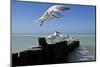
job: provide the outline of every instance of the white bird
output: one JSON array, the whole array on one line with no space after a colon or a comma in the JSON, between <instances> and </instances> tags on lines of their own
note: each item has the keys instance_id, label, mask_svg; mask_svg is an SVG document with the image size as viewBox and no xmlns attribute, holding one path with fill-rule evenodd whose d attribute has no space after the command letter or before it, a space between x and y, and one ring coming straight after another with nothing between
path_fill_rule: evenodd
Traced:
<instances>
[{"instance_id":1,"label":"white bird","mask_svg":"<svg viewBox=\"0 0 100 67\"><path fill-rule=\"evenodd\" d=\"M38 19L35 21L38 22L40 21L41 23L40 25L41 27L44 22L54 18L59 18L65 16L59 12L61 11L68 10L69 10L69 7L68 7L64 5L56 5L52 6L46 10L42 16Z\"/></svg>"},{"instance_id":2,"label":"white bird","mask_svg":"<svg viewBox=\"0 0 100 67\"><path fill-rule=\"evenodd\" d=\"M57 32L54 32L54 33L46 37L46 38L50 39L54 39L58 36Z\"/></svg>"}]
</instances>

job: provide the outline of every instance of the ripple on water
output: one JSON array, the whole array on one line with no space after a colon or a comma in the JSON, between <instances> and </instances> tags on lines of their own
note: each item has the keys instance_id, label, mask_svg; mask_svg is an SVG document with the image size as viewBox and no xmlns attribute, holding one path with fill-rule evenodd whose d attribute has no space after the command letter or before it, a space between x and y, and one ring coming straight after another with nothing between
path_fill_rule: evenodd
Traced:
<instances>
[{"instance_id":1,"label":"ripple on water","mask_svg":"<svg viewBox=\"0 0 100 67\"><path fill-rule=\"evenodd\" d=\"M71 52L68 56L68 62L72 62L83 61L91 61L95 60L95 57L92 55L91 55L89 50L85 47L80 46L79 48L75 49L75 51Z\"/></svg>"}]
</instances>

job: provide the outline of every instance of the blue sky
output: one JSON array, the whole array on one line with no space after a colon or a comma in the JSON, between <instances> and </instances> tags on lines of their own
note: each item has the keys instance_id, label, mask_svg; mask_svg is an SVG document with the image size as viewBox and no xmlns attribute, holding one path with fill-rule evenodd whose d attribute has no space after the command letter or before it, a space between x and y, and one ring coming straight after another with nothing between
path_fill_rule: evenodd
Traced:
<instances>
[{"instance_id":1,"label":"blue sky","mask_svg":"<svg viewBox=\"0 0 100 67\"><path fill-rule=\"evenodd\" d=\"M42 27L41 27L39 22L34 22L34 20L35 20L40 17L41 17L42 14L51 6L55 5L54 3L50 4L52 3L45 3L29 2L20 2L16 1L18 2L13 1L12 4L12 33L22 34L25 33L42 34L44 34L53 33L55 31L57 31L68 34L95 34L95 6L85 6L77 5L65 4L70 7L70 10L61 12L65 15L65 16L61 18L57 19L54 19L50 20L46 23L44 23Z\"/></svg>"}]
</instances>

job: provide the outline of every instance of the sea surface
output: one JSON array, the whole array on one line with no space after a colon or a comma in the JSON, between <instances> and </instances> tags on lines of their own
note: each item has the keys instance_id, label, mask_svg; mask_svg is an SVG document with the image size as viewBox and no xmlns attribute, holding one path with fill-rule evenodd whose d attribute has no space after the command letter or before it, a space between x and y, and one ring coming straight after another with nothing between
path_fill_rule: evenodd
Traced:
<instances>
[{"instance_id":1,"label":"sea surface","mask_svg":"<svg viewBox=\"0 0 100 67\"><path fill-rule=\"evenodd\" d=\"M87 61L95 61L96 60L95 57L95 49L96 45L95 40L95 35L72 35L70 36L75 37L79 39L80 41L80 47L76 49L68 55L68 61L71 62ZM21 35L17 34L16 35L12 35L12 43L11 41L12 45L11 44L12 48L12 53L19 52L25 49L27 49L33 47L38 46L38 38L40 37L44 37L48 35L28 35L24 34L26 35L22 34L24 35L20 34Z\"/></svg>"}]
</instances>

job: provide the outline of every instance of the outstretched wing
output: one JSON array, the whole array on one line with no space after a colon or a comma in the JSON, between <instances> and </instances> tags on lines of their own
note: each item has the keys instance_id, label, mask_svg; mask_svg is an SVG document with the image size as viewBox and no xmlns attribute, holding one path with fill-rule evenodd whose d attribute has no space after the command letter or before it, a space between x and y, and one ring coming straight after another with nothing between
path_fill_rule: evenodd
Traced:
<instances>
[{"instance_id":1,"label":"outstretched wing","mask_svg":"<svg viewBox=\"0 0 100 67\"><path fill-rule=\"evenodd\" d=\"M69 10L69 7L65 5L53 5L55 6L51 6L47 11L51 17L55 18L59 18L65 16L59 12L61 11L68 10Z\"/></svg>"},{"instance_id":2,"label":"outstretched wing","mask_svg":"<svg viewBox=\"0 0 100 67\"><path fill-rule=\"evenodd\" d=\"M50 10L54 11L58 11L69 10L70 8L68 6L64 5L55 5L51 7L50 6Z\"/></svg>"}]
</instances>

